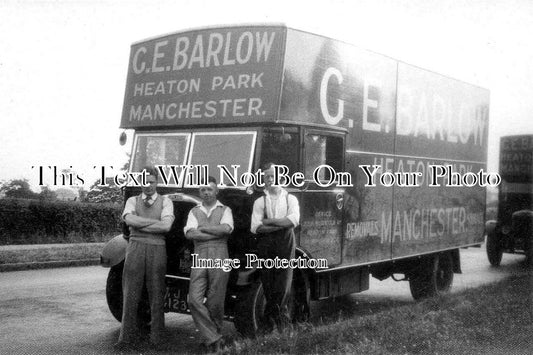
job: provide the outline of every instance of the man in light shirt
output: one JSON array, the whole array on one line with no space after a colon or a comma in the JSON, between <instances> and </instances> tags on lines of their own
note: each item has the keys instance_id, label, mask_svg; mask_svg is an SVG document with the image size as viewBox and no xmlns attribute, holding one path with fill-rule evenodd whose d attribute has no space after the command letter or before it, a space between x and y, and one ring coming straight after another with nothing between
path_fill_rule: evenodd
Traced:
<instances>
[{"instance_id":1,"label":"man in light shirt","mask_svg":"<svg viewBox=\"0 0 533 355\"><path fill-rule=\"evenodd\" d=\"M293 259L295 254L294 228L298 226L300 218L298 199L279 186L274 185L274 163L268 163L263 167L265 187L265 195L257 199L254 203L251 224L251 232L257 234L258 240L258 258L271 259L278 257L282 259ZM267 331L272 330L274 323L281 332L288 323L289 317L287 305L294 271L290 268L278 269L261 269L261 279L266 300L266 305L264 315L264 323Z\"/></svg>"},{"instance_id":2,"label":"man in light shirt","mask_svg":"<svg viewBox=\"0 0 533 355\"><path fill-rule=\"evenodd\" d=\"M208 185L199 187L199 192L202 203L190 211L184 231L186 238L194 240L194 251L198 259L228 259L227 239L234 227L231 209L217 200L218 189L216 180L209 176ZM192 267L189 290L189 305L195 324L205 339L205 344L208 350L218 352L223 348L224 342L221 334L224 312L224 305L229 272L225 271L220 268L214 268Z\"/></svg>"},{"instance_id":3,"label":"man in light shirt","mask_svg":"<svg viewBox=\"0 0 533 355\"><path fill-rule=\"evenodd\" d=\"M164 298L166 290L165 279L167 261L165 235L171 228L174 218L173 205L169 198L158 194L157 189L158 174L153 167L146 167L147 178L146 179L147 185L143 186L141 195L130 197L126 202L122 218L129 227L130 233L123 273L123 309L121 329L117 348L130 347L137 339L137 312L142 293L144 282L147 287L151 313L150 332L150 342L157 347L161 345L161 339L164 326Z\"/></svg>"}]
</instances>

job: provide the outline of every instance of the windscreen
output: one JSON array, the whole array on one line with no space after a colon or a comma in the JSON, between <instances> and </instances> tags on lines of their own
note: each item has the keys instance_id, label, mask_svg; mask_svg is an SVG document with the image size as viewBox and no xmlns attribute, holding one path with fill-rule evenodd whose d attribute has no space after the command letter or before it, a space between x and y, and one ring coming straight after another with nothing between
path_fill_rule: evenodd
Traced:
<instances>
[{"instance_id":1,"label":"windscreen","mask_svg":"<svg viewBox=\"0 0 533 355\"><path fill-rule=\"evenodd\" d=\"M140 171L146 166L169 165L183 165L187 156L187 151L189 146L190 134L139 134L136 138L136 143L134 147L133 161L130 170L136 172Z\"/></svg>"},{"instance_id":2,"label":"windscreen","mask_svg":"<svg viewBox=\"0 0 533 355\"><path fill-rule=\"evenodd\" d=\"M200 184L206 183L209 176L213 176L219 184L223 176L222 182L229 186L243 186L239 177L244 173L251 172L257 132L253 131L235 131L231 132L200 132L194 133L138 134L135 141L131 171L137 172L148 166L162 166L166 179L160 179L159 183L175 187L196 187ZM221 174L220 166L226 167L227 171Z\"/></svg>"},{"instance_id":3,"label":"windscreen","mask_svg":"<svg viewBox=\"0 0 533 355\"><path fill-rule=\"evenodd\" d=\"M190 158L188 164L194 166L207 166L208 175L215 177L220 184L220 165L224 165L235 179L238 186L242 186L239 180L240 175L251 170L256 136L256 132L249 131L245 132L209 132L194 133L192 139ZM193 171L193 181L187 178L186 186L195 186L198 171ZM225 184L229 185L233 184L227 174L223 174ZM204 170L200 170L200 174L204 174ZM237 169L232 168L232 165L236 165Z\"/></svg>"}]
</instances>

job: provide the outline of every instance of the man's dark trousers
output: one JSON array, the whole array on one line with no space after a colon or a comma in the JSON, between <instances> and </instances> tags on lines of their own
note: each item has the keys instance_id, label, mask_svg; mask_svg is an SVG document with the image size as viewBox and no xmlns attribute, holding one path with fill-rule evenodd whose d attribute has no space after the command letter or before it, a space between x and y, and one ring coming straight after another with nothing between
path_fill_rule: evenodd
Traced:
<instances>
[{"instance_id":1,"label":"man's dark trousers","mask_svg":"<svg viewBox=\"0 0 533 355\"><path fill-rule=\"evenodd\" d=\"M266 300L266 305L264 315L265 326L271 329L272 325L273 320L280 331L288 324L290 317L288 311L288 304L293 275L293 268L283 268L261 269L261 279ZM293 259L295 255L295 245L293 228L287 228L275 232L258 234L258 242L257 246L259 258L268 259L274 259L277 257L281 259Z\"/></svg>"}]
</instances>

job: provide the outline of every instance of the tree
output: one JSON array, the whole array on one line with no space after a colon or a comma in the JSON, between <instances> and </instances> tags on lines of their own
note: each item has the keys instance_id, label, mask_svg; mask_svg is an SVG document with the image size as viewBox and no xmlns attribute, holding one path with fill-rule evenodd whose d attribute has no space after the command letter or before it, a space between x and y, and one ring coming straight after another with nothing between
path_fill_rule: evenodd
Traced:
<instances>
[{"instance_id":1,"label":"tree","mask_svg":"<svg viewBox=\"0 0 533 355\"><path fill-rule=\"evenodd\" d=\"M48 186L42 186L41 189L41 191L39 195L39 199L42 200L53 200L57 199L57 195L55 191L51 190Z\"/></svg>"},{"instance_id":2,"label":"tree","mask_svg":"<svg viewBox=\"0 0 533 355\"><path fill-rule=\"evenodd\" d=\"M86 195L85 202L104 203L115 203L122 204L123 200L122 192L120 188L116 186L111 176L106 179L106 186L100 186L99 184L100 180L95 181L91 186L89 191Z\"/></svg>"},{"instance_id":3,"label":"tree","mask_svg":"<svg viewBox=\"0 0 533 355\"><path fill-rule=\"evenodd\" d=\"M98 184L102 181L100 179L94 182L90 187L88 192L82 189L79 190L79 200L83 202L104 203L112 203L123 204L123 194L121 189L117 187L112 177L107 177L105 183L105 184L109 186L101 186ZM120 169L121 172L128 171L131 159L131 154L127 152L127 160Z\"/></svg>"},{"instance_id":4,"label":"tree","mask_svg":"<svg viewBox=\"0 0 533 355\"><path fill-rule=\"evenodd\" d=\"M29 183L27 179L14 179L3 184L0 190L5 193L5 197L12 198L36 199L40 196L31 190Z\"/></svg>"},{"instance_id":5,"label":"tree","mask_svg":"<svg viewBox=\"0 0 533 355\"><path fill-rule=\"evenodd\" d=\"M127 160L121 168L120 170L123 171L128 171L130 165L131 159L131 153L126 153L127 157Z\"/></svg>"},{"instance_id":6,"label":"tree","mask_svg":"<svg viewBox=\"0 0 533 355\"><path fill-rule=\"evenodd\" d=\"M78 190L79 198L77 199L81 202L87 202L87 197L88 191L87 191L81 186Z\"/></svg>"}]
</instances>

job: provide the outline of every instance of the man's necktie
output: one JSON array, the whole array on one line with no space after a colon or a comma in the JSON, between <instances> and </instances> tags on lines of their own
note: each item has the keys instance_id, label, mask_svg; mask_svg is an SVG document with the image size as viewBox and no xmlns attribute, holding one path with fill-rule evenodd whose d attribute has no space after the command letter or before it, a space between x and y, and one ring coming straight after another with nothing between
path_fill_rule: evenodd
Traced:
<instances>
[{"instance_id":1,"label":"man's necktie","mask_svg":"<svg viewBox=\"0 0 533 355\"><path fill-rule=\"evenodd\" d=\"M145 206L150 207L153 203L153 202L150 196L147 196L144 200L144 202Z\"/></svg>"}]
</instances>

